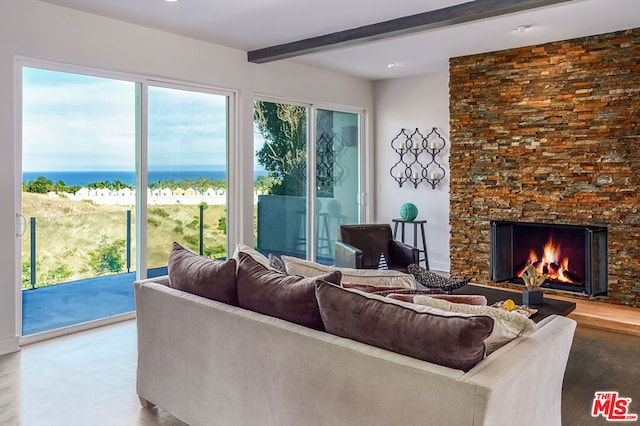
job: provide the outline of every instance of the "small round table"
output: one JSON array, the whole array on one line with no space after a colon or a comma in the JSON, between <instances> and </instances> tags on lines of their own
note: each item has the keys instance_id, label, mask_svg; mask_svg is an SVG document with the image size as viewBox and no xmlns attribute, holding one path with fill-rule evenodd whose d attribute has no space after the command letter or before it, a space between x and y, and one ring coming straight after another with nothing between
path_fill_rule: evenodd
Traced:
<instances>
[{"instance_id":1,"label":"small round table","mask_svg":"<svg viewBox=\"0 0 640 426\"><path fill-rule=\"evenodd\" d=\"M401 226L401 234L400 241L405 242L405 224L413 224L414 228L413 241L413 246L419 249L420 253L424 253L424 259L419 260L424 260L426 269L429 270L429 265L424 225L428 222L425 220L416 220L410 221L399 219L392 219L394 225L393 238L397 240L397 233L399 223ZM420 232L422 240L422 249L419 248L417 244L418 230L418 226L420 226Z\"/></svg>"}]
</instances>

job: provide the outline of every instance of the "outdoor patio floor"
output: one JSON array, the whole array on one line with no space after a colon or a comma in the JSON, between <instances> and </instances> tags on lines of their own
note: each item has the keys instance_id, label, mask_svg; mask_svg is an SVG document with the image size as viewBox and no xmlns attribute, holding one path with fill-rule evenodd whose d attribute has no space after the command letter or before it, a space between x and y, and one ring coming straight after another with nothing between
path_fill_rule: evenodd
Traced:
<instances>
[{"instance_id":1,"label":"outdoor patio floor","mask_svg":"<svg viewBox=\"0 0 640 426\"><path fill-rule=\"evenodd\" d=\"M69 282L35 289L22 291L22 335L29 335L134 311L134 301L133 284L136 274L132 272ZM167 274L167 267L150 269L147 274L151 278Z\"/></svg>"}]
</instances>

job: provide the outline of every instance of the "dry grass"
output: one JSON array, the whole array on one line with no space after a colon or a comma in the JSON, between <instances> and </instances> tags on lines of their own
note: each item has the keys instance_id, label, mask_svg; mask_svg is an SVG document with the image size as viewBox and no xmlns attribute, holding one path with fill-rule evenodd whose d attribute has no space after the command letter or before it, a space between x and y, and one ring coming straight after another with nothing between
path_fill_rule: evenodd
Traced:
<instances>
[{"instance_id":1,"label":"dry grass","mask_svg":"<svg viewBox=\"0 0 640 426\"><path fill-rule=\"evenodd\" d=\"M36 244L37 286L49 283L52 272L64 265L72 274L62 280L67 281L92 277L96 275L90 267L90 254L99 248L101 239L105 238L108 243L127 239L126 210L132 210L131 249L131 271L135 270L135 212L133 206L103 206L83 201L78 201L38 194L23 193L23 213L26 218L36 217ZM173 241L177 241L197 251L199 243L199 206L170 206L149 206L148 224L148 267L166 266L168 255ZM225 206L207 206L203 213L205 252L218 257L225 256L226 236L218 228L219 219L225 215ZM25 263L30 261L30 231L29 226L22 240L23 279L29 280L30 275ZM126 259L126 249L121 252L122 259Z\"/></svg>"}]
</instances>

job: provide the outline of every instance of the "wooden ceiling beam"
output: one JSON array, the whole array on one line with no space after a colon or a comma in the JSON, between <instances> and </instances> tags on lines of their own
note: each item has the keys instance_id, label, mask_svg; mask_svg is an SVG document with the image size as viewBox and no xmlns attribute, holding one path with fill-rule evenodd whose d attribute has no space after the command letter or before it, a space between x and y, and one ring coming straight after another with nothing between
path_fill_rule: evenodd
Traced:
<instances>
[{"instance_id":1,"label":"wooden ceiling beam","mask_svg":"<svg viewBox=\"0 0 640 426\"><path fill-rule=\"evenodd\" d=\"M307 54L348 46L387 39L394 37L436 29L463 23L529 10L574 0L476 0L444 8L399 18L324 35L259 49L248 52L248 61L254 63L265 63Z\"/></svg>"}]
</instances>

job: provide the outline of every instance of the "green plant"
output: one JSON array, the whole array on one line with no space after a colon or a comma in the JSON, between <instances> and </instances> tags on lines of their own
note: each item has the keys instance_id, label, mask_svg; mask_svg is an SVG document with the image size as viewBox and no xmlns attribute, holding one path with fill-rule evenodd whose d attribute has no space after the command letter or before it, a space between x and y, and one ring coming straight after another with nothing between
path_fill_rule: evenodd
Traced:
<instances>
[{"instance_id":1,"label":"green plant","mask_svg":"<svg viewBox=\"0 0 640 426\"><path fill-rule=\"evenodd\" d=\"M149 209L149 213L159 217L166 218L170 217L170 213L165 210L166 209L160 208L152 208L154 209Z\"/></svg>"},{"instance_id":2,"label":"green plant","mask_svg":"<svg viewBox=\"0 0 640 426\"><path fill-rule=\"evenodd\" d=\"M193 218L191 222L190 222L186 225L188 229L189 228L195 230L195 229L199 229L200 220L198 216L197 216Z\"/></svg>"},{"instance_id":3,"label":"green plant","mask_svg":"<svg viewBox=\"0 0 640 426\"><path fill-rule=\"evenodd\" d=\"M219 217L217 229L223 232L223 234L226 234L227 227L226 216Z\"/></svg>"},{"instance_id":4,"label":"green plant","mask_svg":"<svg viewBox=\"0 0 640 426\"><path fill-rule=\"evenodd\" d=\"M147 223L150 225L157 227L158 227L161 225L161 221L158 219L152 217L148 217L147 219Z\"/></svg>"},{"instance_id":5,"label":"green plant","mask_svg":"<svg viewBox=\"0 0 640 426\"><path fill-rule=\"evenodd\" d=\"M21 263L21 279L22 287L24 288L25 286L30 287L31 283L31 263L30 261L26 261Z\"/></svg>"},{"instance_id":6,"label":"green plant","mask_svg":"<svg viewBox=\"0 0 640 426\"><path fill-rule=\"evenodd\" d=\"M108 273L120 272L124 266L124 262L122 253L127 241L119 239L109 243L106 235L102 235L98 249L95 250L89 253L89 264L97 275L102 275Z\"/></svg>"},{"instance_id":7,"label":"green plant","mask_svg":"<svg viewBox=\"0 0 640 426\"><path fill-rule=\"evenodd\" d=\"M55 284L63 282L73 275L71 268L66 264L61 264L56 268L52 270L47 272L39 277L38 282L39 284L46 285Z\"/></svg>"},{"instance_id":8,"label":"green plant","mask_svg":"<svg viewBox=\"0 0 640 426\"><path fill-rule=\"evenodd\" d=\"M193 249L191 250L195 250L200 247L199 246L199 236L197 235L184 235L184 240L189 244L189 248Z\"/></svg>"},{"instance_id":9,"label":"green plant","mask_svg":"<svg viewBox=\"0 0 640 426\"><path fill-rule=\"evenodd\" d=\"M211 258L223 258L227 256L226 247L225 245L221 244L211 247L207 247L202 251L204 251L204 255Z\"/></svg>"}]
</instances>

